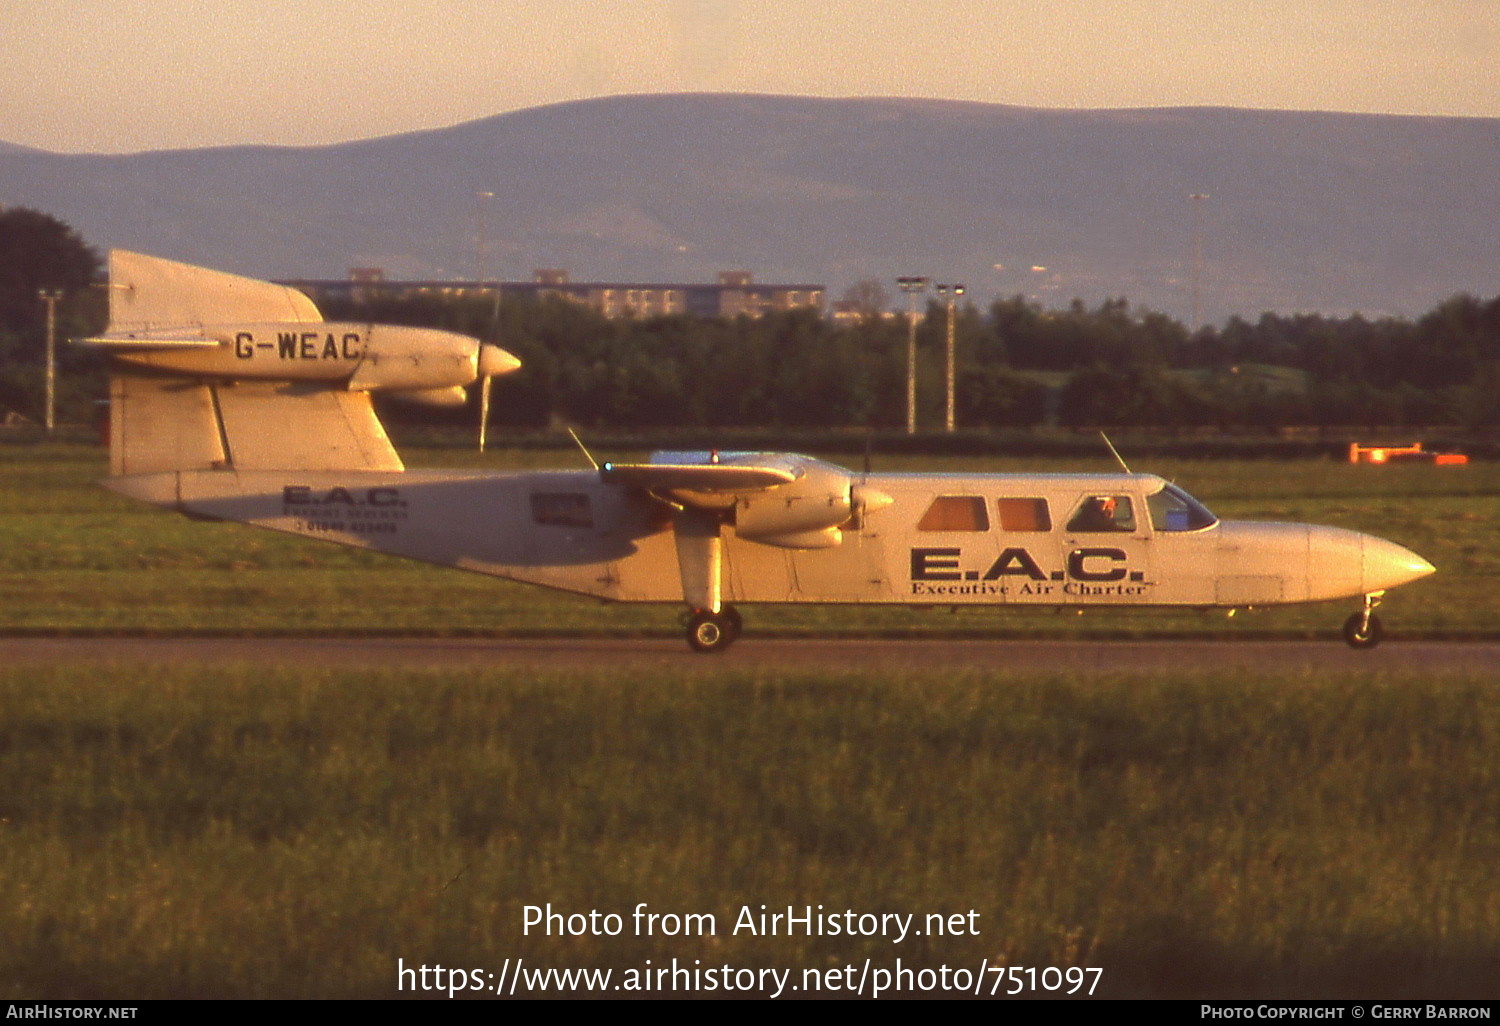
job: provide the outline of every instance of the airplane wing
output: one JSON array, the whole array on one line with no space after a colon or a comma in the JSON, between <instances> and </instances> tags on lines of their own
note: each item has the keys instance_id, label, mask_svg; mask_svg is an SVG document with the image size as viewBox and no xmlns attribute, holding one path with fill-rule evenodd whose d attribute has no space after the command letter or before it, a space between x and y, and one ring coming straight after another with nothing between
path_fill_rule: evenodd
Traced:
<instances>
[{"instance_id":1,"label":"airplane wing","mask_svg":"<svg viewBox=\"0 0 1500 1026\"><path fill-rule=\"evenodd\" d=\"M624 464L604 463L600 469L601 477L606 483L640 487L653 492L733 492L763 489L796 481L798 474L784 467L768 465L712 464Z\"/></svg>"},{"instance_id":2,"label":"airplane wing","mask_svg":"<svg viewBox=\"0 0 1500 1026\"><path fill-rule=\"evenodd\" d=\"M602 464L599 475L605 483L635 487L662 501L681 507L709 511L728 511L742 498L794 482L803 475L801 468L782 454L760 453L736 453L724 458L708 454L658 453L653 462L642 464Z\"/></svg>"}]
</instances>

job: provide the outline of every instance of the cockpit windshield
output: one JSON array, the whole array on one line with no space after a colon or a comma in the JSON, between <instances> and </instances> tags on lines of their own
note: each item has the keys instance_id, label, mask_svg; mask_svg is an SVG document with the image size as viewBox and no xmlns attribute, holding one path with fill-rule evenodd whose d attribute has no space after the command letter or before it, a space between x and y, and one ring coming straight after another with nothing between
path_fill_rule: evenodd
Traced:
<instances>
[{"instance_id":1,"label":"cockpit windshield","mask_svg":"<svg viewBox=\"0 0 1500 1026\"><path fill-rule=\"evenodd\" d=\"M1161 532L1183 532L1203 530L1217 524L1217 517L1193 497L1175 485L1168 483L1162 489L1146 498L1153 530Z\"/></svg>"}]
</instances>

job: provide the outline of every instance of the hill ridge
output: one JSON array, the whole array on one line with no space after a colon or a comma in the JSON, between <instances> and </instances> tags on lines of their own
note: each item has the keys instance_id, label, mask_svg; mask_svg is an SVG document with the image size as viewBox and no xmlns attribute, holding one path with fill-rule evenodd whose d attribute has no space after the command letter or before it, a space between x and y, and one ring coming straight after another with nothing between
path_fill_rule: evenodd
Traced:
<instances>
[{"instance_id":1,"label":"hill ridge","mask_svg":"<svg viewBox=\"0 0 1500 1026\"><path fill-rule=\"evenodd\" d=\"M0 204L36 206L67 220L99 247L120 246L261 277L341 277L350 266L382 266L392 278L474 278L527 278L534 267L566 267L580 280L710 280L719 269L749 268L762 280L826 281L835 296L855 280L919 273L967 282L976 301L1021 293L1048 305L1116 296L1184 318L1192 307L1193 195L1200 193L1201 309L1209 320L1276 310L1416 314L1455 292L1494 293L1500 265L1500 119L1192 107L1071 110L913 98L684 93L623 95L550 104L435 128L319 146L244 145L112 155L58 154L0 143Z\"/></svg>"}]
</instances>

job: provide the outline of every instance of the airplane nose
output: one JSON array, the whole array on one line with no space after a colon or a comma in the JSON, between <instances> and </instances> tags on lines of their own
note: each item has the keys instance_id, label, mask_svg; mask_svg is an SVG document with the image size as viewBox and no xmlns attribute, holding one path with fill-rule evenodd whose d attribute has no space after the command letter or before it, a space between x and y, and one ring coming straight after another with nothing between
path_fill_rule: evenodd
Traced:
<instances>
[{"instance_id":1,"label":"airplane nose","mask_svg":"<svg viewBox=\"0 0 1500 1026\"><path fill-rule=\"evenodd\" d=\"M1362 567L1363 589L1366 593L1386 590L1419 579L1435 572L1435 568L1425 559L1412 551L1392 542L1372 536L1365 536L1362 548Z\"/></svg>"}]
</instances>

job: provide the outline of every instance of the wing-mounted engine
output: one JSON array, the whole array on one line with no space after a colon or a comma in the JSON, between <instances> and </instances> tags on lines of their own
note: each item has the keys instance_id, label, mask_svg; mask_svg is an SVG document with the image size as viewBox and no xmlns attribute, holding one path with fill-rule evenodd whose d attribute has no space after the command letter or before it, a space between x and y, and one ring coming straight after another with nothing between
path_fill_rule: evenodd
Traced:
<instances>
[{"instance_id":1,"label":"wing-mounted engine","mask_svg":"<svg viewBox=\"0 0 1500 1026\"><path fill-rule=\"evenodd\" d=\"M694 612L688 639L699 650L715 650L733 641L735 618L721 616L722 544L722 526L731 524L740 539L786 548L803 550L832 548L841 544L845 527L860 528L867 513L890 504L891 498L857 480L847 470L803 455L770 453L723 453L715 452L659 452L646 464L604 464L599 471L605 483L636 488L675 508L673 522L684 600Z\"/></svg>"},{"instance_id":2,"label":"wing-mounted engine","mask_svg":"<svg viewBox=\"0 0 1500 1026\"><path fill-rule=\"evenodd\" d=\"M606 483L634 486L673 506L715 516L720 524L731 524L741 539L792 549L821 549L840 545L845 527L858 526L864 514L889 504L891 498L861 483L848 470L807 456L780 453L658 452L645 464L604 464L600 475Z\"/></svg>"},{"instance_id":3,"label":"wing-mounted engine","mask_svg":"<svg viewBox=\"0 0 1500 1026\"><path fill-rule=\"evenodd\" d=\"M853 507L852 492L854 485L850 475L840 468L804 457L782 457L798 462L799 475L793 481L777 487L738 495L732 513L732 521L740 538L789 549L815 549L836 547L842 542L843 527L850 519Z\"/></svg>"}]
</instances>

